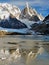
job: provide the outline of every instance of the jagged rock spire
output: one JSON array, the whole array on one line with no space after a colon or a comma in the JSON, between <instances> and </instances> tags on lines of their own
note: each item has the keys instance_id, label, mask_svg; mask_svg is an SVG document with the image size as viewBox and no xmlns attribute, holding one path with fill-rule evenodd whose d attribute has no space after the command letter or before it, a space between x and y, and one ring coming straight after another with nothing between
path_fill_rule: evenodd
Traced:
<instances>
[{"instance_id":1,"label":"jagged rock spire","mask_svg":"<svg viewBox=\"0 0 49 65\"><path fill-rule=\"evenodd\" d=\"M26 3L26 7L29 8L29 5L27 1Z\"/></svg>"},{"instance_id":2,"label":"jagged rock spire","mask_svg":"<svg viewBox=\"0 0 49 65\"><path fill-rule=\"evenodd\" d=\"M29 13L29 5L27 1L26 4L26 5L28 13Z\"/></svg>"}]
</instances>

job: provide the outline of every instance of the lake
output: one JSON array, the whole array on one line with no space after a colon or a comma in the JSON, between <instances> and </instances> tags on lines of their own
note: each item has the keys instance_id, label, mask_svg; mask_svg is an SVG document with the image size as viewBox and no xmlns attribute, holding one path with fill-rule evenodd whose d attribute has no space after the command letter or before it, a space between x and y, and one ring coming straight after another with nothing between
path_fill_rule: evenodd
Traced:
<instances>
[{"instance_id":1,"label":"lake","mask_svg":"<svg viewBox=\"0 0 49 65\"><path fill-rule=\"evenodd\" d=\"M38 64L43 65L49 65L49 36L41 35L7 35L9 36L4 36L0 37L0 65L40 65Z\"/></svg>"}]
</instances>

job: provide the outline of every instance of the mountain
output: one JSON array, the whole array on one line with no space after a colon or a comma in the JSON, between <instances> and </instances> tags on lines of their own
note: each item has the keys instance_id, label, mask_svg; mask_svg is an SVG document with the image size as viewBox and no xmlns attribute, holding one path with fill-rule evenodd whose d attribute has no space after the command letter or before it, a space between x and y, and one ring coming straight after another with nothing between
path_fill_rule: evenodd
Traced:
<instances>
[{"instance_id":1,"label":"mountain","mask_svg":"<svg viewBox=\"0 0 49 65\"><path fill-rule=\"evenodd\" d=\"M5 34L32 34L32 32L36 34L37 32L41 34L47 34L45 35L49 34L49 15L44 18L41 14L38 14L36 10L31 8L28 4L27 2L26 5L26 6L21 12L19 8L13 5L6 3L0 3L0 35Z\"/></svg>"},{"instance_id":2,"label":"mountain","mask_svg":"<svg viewBox=\"0 0 49 65\"><path fill-rule=\"evenodd\" d=\"M28 3L26 3L26 7L22 10L20 15L20 19L27 19L31 21L40 21L41 19L41 22L44 18L42 15L38 14L36 10L31 8L32 7L29 7Z\"/></svg>"},{"instance_id":3,"label":"mountain","mask_svg":"<svg viewBox=\"0 0 49 65\"><path fill-rule=\"evenodd\" d=\"M11 14L18 19L19 19L19 16L21 12L19 8L13 5L6 3L0 3L0 19L4 19L8 18L10 14Z\"/></svg>"},{"instance_id":4,"label":"mountain","mask_svg":"<svg viewBox=\"0 0 49 65\"><path fill-rule=\"evenodd\" d=\"M0 27L7 28L16 29L20 29L27 28L27 26L23 23L15 18L12 18L10 15L9 20L6 19L4 20L5 19L1 20L0 25Z\"/></svg>"},{"instance_id":5,"label":"mountain","mask_svg":"<svg viewBox=\"0 0 49 65\"><path fill-rule=\"evenodd\" d=\"M43 19L42 23L38 24L40 23L35 23L31 25L31 30L34 30L35 32L39 32L40 34L49 35L49 15L47 16L46 16L44 20Z\"/></svg>"},{"instance_id":6,"label":"mountain","mask_svg":"<svg viewBox=\"0 0 49 65\"><path fill-rule=\"evenodd\" d=\"M19 16L21 12L19 8L13 5L6 3L0 3L0 35L9 34L13 34L11 35L16 34L28 34L28 29L27 25L19 20Z\"/></svg>"},{"instance_id":7,"label":"mountain","mask_svg":"<svg viewBox=\"0 0 49 65\"><path fill-rule=\"evenodd\" d=\"M29 32L28 31L28 27L23 23L14 17L13 19L10 15L9 18L10 19L4 19L0 21L0 35L9 34L13 35L14 34L28 34Z\"/></svg>"},{"instance_id":8,"label":"mountain","mask_svg":"<svg viewBox=\"0 0 49 65\"><path fill-rule=\"evenodd\" d=\"M49 24L49 14L48 17L47 15L43 21L44 22L48 24Z\"/></svg>"},{"instance_id":9,"label":"mountain","mask_svg":"<svg viewBox=\"0 0 49 65\"><path fill-rule=\"evenodd\" d=\"M0 19L7 19L10 15L11 14L18 19L20 18L21 19L27 19L31 21L39 21L44 19L44 17L40 14L38 14L36 10L31 8L26 2L26 6L21 12L20 9L18 7L11 4L5 3L0 3Z\"/></svg>"},{"instance_id":10,"label":"mountain","mask_svg":"<svg viewBox=\"0 0 49 65\"><path fill-rule=\"evenodd\" d=\"M35 32L39 32L40 34L49 35L49 24L44 23L40 24L34 23L36 24L33 24L31 29L35 31Z\"/></svg>"}]
</instances>

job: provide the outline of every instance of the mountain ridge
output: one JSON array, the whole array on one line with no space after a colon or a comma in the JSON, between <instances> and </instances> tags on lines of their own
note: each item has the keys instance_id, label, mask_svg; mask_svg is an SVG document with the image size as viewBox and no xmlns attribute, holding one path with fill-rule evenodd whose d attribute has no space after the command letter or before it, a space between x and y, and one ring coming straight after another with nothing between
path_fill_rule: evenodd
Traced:
<instances>
[{"instance_id":1,"label":"mountain ridge","mask_svg":"<svg viewBox=\"0 0 49 65\"><path fill-rule=\"evenodd\" d=\"M28 18L30 18L34 15L38 17L40 19L38 20L43 20L44 18L42 15L38 14L36 10L30 7L29 4L26 4L26 6L21 12L20 8L17 7L17 6L7 3L0 3L0 13L2 16L0 16L0 18L4 19L5 18L8 16L8 18L10 14L11 14L18 19L24 16L24 20L26 18L30 19ZM3 14L1 14L1 13L2 13ZM9 15L6 15L7 14ZM24 15L24 14L25 14L26 15Z\"/></svg>"}]
</instances>

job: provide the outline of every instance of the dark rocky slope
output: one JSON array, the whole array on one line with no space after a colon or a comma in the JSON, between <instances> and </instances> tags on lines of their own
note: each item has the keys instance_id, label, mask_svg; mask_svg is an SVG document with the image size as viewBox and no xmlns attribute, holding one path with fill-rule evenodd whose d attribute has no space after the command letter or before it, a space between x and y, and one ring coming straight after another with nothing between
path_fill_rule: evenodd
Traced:
<instances>
[{"instance_id":1,"label":"dark rocky slope","mask_svg":"<svg viewBox=\"0 0 49 65\"><path fill-rule=\"evenodd\" d=\"M42 24L36 24L38 23L32 24L32 27L31 25L32 28L30 28L36 32L40 32L40 33L45 35L49 35L49 15L44 18L46 19L44 19Z\"/></svg>"},{"instance_id":2,"label":"dark rocky slope","mask_svg":"<svg viewBox=\"0 0 49 65\"><path fill-rule=\"evenodd\" d=\"M15 18L12 18L10 15L9 20L5 19L6 20L1 20L0 25L0 27L6 28L19 29L27 28L27 26L23 23Z\"/></svg>"}]
</instances>

